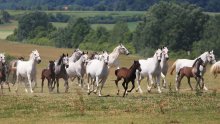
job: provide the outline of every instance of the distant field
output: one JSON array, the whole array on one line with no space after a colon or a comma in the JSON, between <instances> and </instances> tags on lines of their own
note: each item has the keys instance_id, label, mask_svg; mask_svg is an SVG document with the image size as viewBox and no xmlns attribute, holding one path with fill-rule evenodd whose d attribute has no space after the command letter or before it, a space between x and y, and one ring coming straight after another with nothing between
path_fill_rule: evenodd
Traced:
<instances>
[{"instance_id":1,"label":"distant field","mask_svg":"<svg viewBox=\"0 0 220 124\"><path fill-rule=\"evenodd\" d=\"M219 76L215 80L209 72L209 65L204 78L209 91L201 93L196 93L196 91L190 91L186 80L182 81L180 93L174 92L174 76L167 74L167 81L171 90L163 89L163 94L158 94L156 89L154 87L151 93L147 92L146 79L143 80L141 84L144 93L140 94L135 92L129 93L127 97L123 98L122 96L123 89L120 81L119 86L121 90L119 96L116 95L116 87L113 81L115 79L114 72L115 69L111 69L108 79L103 89L103 93L104 97L98 97L97 94L92 93L89 97L86 92L86 88L82 89L76 84L76 81L72 82L70 80L70 86L69 93L64 93L63 82L61 78L60 87L60 95L55 92L49 94L46 81L44 85L44 93L40 93L40 74L42 69L47 67L48 61L57 59L63 53L72 53L73 49L56 48L43 46L16 43L4 40L0 40L0 52L5 52L5 53L16 57L23 56L27 59L31 50L37 49L39 51L42 61L37 67L37 74L38 86L33 94L25 93L23 84L19 89L19 94L16 96L15 87L11 86L11 92L8 92L8 89L4 89L4 95L0 95L0 123L16 123L20 124L39 123L51 123L55 124L64 123L78 123L82 124L86 123L95 124L124 124L122 123L131 124L147 123L158 124L170 124L174 123L177 124L182 123L193 124L197 123L204 124L218 124L220 121L220 87ZM141 57L133 55L126 56L121 54L119 59L122 66L128 67L132 64L133 60L146 59ZM170 67L174 60L169 60ZM195 84L194 79L192 79L193 88ZM131 86L129 83L129 90Z\"/></svg>"},{"instance_id":2,"label":"distant field","mask_svg":"<svg viewBox=\"0 0 220 124\"><path fill-rule=\"evenodd\" d=\"M12 23L2 24L0 26L0 39L4 39L9 35L13 33L13 31L17 26L17 22L15 21L10 22Z\"/></svg>"},{"instance_id":3,"label":"distant field","mask_svg":"<svg viewBox=\"0 0 220 124\"><path fill-rule=\"evenodd\" d=\"M115 24L91 24L91 26L94 30L95 29L100 26L104 27L108 30L112 30ZM127 23L130 30L130 31L134 31L136 28L139 22L129 22ZM67 24L67 23L54 22L52 23L55 27L60 28L62 28L68 25Z\"/></svg>"},{"instance_id":4,"label":"distant field","mask_svg":"<svg viewBox=\"0 0 220 124\"><path fill-rule=\"evenodd\" d=\"M120 16L128 16L140 14L144 14L146 12L144 11L45 11L43 12L55 14L58 13L60 13L69 15L77 17L92 17L98 15L105 15ZM20 14L32 12L32 11L15 10L14 10L6 10L12 15L18 15Z\"/></svg>"}]
</instances>

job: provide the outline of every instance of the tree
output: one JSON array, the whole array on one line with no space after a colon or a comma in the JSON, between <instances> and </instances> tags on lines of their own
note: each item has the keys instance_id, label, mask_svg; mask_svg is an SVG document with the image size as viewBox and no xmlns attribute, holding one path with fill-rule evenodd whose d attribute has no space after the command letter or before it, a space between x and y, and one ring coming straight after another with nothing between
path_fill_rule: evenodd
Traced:
<instances>
[{"instance_id":1,"label":"tree","mask_svg":"<svg viewBox=\"0 0 220 124\"><path fill-rule=\"evenodd\" d=\"M220 15L217 15L210 18L210 19L205 26L205 27L202 39L199 41L194 43L193 45L195 54L201 54L202 52L210 50L214 50L215 55L220 56L220 51L219 47L220 41Z\"/></svg>"},{"instance_id":2,"label":"tree","mask_svg":"<svg viewBox=\"0 0 220 124\"><path fill-rule=\"evenodd\" d=\"M22 41L22 40L30 38L30 39L35 37L38 34L36 33L40 33L41 32L36 32L35 29L36 29L40 31L45 30L45 31L52 30L49 28L53 28L54 27L50 24L46 13L42 12L34 12L23 16L23 17L19 19L18 24L18 28L16 36L17 36L17 40ZM39 30L39 27L41 27L40 29L42 30Z\"/></svg>"},{"instance_id":3,"label":"tree","mask_svg":"<svg viewBox=\"0 0 220 124\"><path fill-rule=\"evenodd\" d=\"M171 2L161 2L158 4L156 4L150 8L148 12L146 14L145 21L140 24L139 25L134 33L134 36L133 41L135 45L136 49L140 49L151 48L155 49L159 47L160 46L165 45L169 47L170 49L175 50L183 50L187 51L192 49L192 46L193 42L198 41L201 39L204 26L208 19L208 16L204 14L203 13L201 9L194 5L186 4L179 4Z\"/></svg>"},{"instance_id":4,"label":"tree","mask_svg":"<svg viewBox=\"0 0 220 124\"><path fill-rule=\"evenodd\" d=\"M1 19L2 23L6 23L10 22L10 18L11 16L10 15L7 11L1 10L0 15L0 21Z\"/></svg>"},{"instance_id":5,"label":"tree","mask_svg":"<svg viewBox=\"0 0 220 124\"><path fill-rule=\"evenodd\" d=\"M122 43L131 41L131 34L128 27L127 23L123 22L124 21L120 21L115 24L111 33L111 37L110 41L114 43Z\"/></svg>"}]
</instances>

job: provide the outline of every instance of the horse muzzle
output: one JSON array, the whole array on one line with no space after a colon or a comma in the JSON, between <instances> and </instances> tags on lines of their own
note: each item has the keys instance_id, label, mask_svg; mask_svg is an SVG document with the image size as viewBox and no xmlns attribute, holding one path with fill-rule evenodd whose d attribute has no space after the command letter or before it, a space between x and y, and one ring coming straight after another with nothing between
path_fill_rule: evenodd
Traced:
<instances>
[{"instance_id":1,"label":"horse muzzle","mask_svg":"<svg viewBox=\"0 0 220 124\"><path fill-rule=\"evenodd\" d=\"M129 55L130 53L129 52L125 55Z\"/></svg>"},{"instance_id":2,"label":"horse muzzle","mask_svg":"<svg viewBox=\"0 0 220 124\"><path fill-rule=\"evenodd\" d=\"M169 60L169 56L168 58L165 59L168 60Z\"/></svg>"},{"instance_id":3,"label":"horse muzzle","mask_svg":"<svg viewBox=\"0 0 220 124\"><path fill-rule=\"evenodd\" d=\"M38 60L37 63L40 64L41 62L41 60Z\"/></svg>"},{"instance_id":4,"label":"horse muzzle","mask_svg":"<svg viewBox=\"0 0 220 124\"><path fill-rule=\"evenodd\" d=\"M68 66L70 65L66 65L66 68L70 67Z\"/></svg>"},{"instance_id":5,"label":"horse muzzle","mask_svg":"<svg viewBox=\"0 0 220 124\"><path fill-rule=\"evenodd\" d=\"M159 64L161 61L162 60L158 60Z\"/></svg>"}]
</instances>

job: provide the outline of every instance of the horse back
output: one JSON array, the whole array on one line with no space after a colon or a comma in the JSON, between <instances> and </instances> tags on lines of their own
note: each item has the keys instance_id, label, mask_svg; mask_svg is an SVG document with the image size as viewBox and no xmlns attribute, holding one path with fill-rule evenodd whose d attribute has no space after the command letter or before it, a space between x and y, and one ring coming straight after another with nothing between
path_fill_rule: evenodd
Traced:
<instances>
[{"instance_id":1,"label":"horse back","mask_svg":"<svg viewBox=\"0 0 220 124\"><path fill-rule=\"evenodd\" d=\"M127 77L127 75L129 71L129 69L128 68L122 67L122 68L115 70L115 75L118 77Z\"/></svg>"}]
</instances>

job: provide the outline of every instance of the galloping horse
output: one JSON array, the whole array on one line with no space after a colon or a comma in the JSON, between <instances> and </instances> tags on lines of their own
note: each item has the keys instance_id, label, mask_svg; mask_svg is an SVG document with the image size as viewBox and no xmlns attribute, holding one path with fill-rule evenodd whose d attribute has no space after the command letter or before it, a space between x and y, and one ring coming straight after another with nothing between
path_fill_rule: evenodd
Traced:
<instances>
[{"instance_id":1,"label":"galloping horse","mask_svg":"<svg viewBox=\"0 0 220 124\"><path fill-rule=\"evenodd\" d=\"M87 61L88 57L88 52L86 53L83 52L83 53L80 58L80 59L75 62L69 62L69 66L66 70L69 77L70 78L74 78L74 80L76 76L78 80L78 84L82 87L83 87L83 79L85 72L85 68L84 63Z\"/></svg>"},{"instance_id":2,"label":"galloping horse","mask_svg":"<svg viewBox=\"0 0 220 124\"><path fill-rule=\"evenodd\" d=\"M210 72L214 75L215 79L216 78L218 73L220 73L220 61L217 62L211 66Z\"/></svg>"},{"instance_id":3,"label":"galloping horse","mask_svg":"<svg viewBox=\"0 0 220 124\"><path fill-rule=\"evenodd\" d=\"M96 90L93 91L95 92L97 91L99 87L99 83L101 83L101 89L99 90L99 94L97 95L101 96L101 91L105 83L109 72L108 67L108 63L109 57L107 53L107 51L104 55L103 53L102 56L100 60L94 59L88 62L87 66L86 67L86 72L88 80L88 94L90 94L91 93L90 88L90 84L89 82L91 77L91 83L93 88L93 85L95 81L96 83Z\"/></svg>"},{"instance_id":4,"label":"galloping horse","mask_svg":"<svg viewBox=\"0 0 220 124\"><path fill-rule=\"evenodd\" d=\"M127 92L130 92L134 89L135 86L134 86L136 75L136 71L138 68L139 72L141 72L140 63L138 61L134 61L133 65L128 69L128 68L123 67L119 69L115 70L115 75L117 76L117 80L116 78L115 83L118 89L118 91L117 95L119 95L119 92L118 81L120 81L123 77L124 81L122 84L125 90L123 96L124 97ZM132 88L128 91L127 91L128 87L128 83L131 81L132 83Z\"/></svg>"},{"instance_id":5,"label":"galloping horse","mask_svg":"<svg viewBox=\"0 0 220 124\"><path fill-rule=\"evenodd\" d=\"M156 81L157 86L158 88L158 92L161 93L160 84L161 68L160 64L162 55L162 51L161 49L157 49L153 57L151 58L146 59L148 60L139 60L140 66L141 64L141 70L143 71L139 72L137 69L136 73L138 88L135 90L138 91L138 89L141 94L143 92L140 86L140 81L143 80L144 77L147 77L148 87L148 92L150 92L153 84L154 84L153 79L153 77ZM149 81L150 79L150 83Z\"/></svg>"},{"instance_id":6,"label":"galloping horse","mask_svg":"<svg viewBox=\"0 0 220 124\"><path fill-rule=\"evenodd\" d=\"M65 83L65 92L68 92L69 87L68 84L68 76L66 71L66 67L67 69L69 65L68 53L67 55L63 54L62 55L58 60L59 61L55 61L55 76L56 80L55 83L57 83L57 93L59 93L59 79L62 78L64 79ZM55 84L54 85L55 87Z\"/></svg>"},{"instance_id":7,"label":"galloping horse","mask_svg":"<svg viewBox=\"0 0 220 124\"><path fill-rule=\"evenodd\" d=\"M166 82L165 77L167 73L168 69L168 61L169 57L168 52L168 48L166 47L162 47L162 55L161 64L160 62L162 72L161 73L162 80L162 84L165 89L166 86Z\"/></svg>"},{"instance_id":8,"label":"galloping horse","mask_svg":"<svg viewBox=\"0 0 220 124\"><path fill-rule=\"evenodd\" d=\"M16 80L17 84L16 92L18 91L19 83L19 82L21 79L22 78L27 78L29 83L30 91L32 94L33 92L32 85L32 81L33 81L35 85L36 81L36 64L39 64L41 61L40 55L38 51L36 50L35 50L31 52L30 57L28 61L24 61L18 60L17 63L16 71L17 81ZM25 84L25 91L28 92L27 88L27 84Z\"/></svg>"},{"instance_id":9,"label":"galloping horse","mask_svg":"<svg viewBox=\"0 0 220 124\"><path fill-rule=\"evenodd\" d=\"M42 70L41 77L42 81L41 88L41 92L43 92L43 89L45 77L48 81L48 88L50 93L52 90L52 85L54 81L55 83L55 65L54 61L49 61L49 68L45 69Z\"/></svg>"},{"instance_id":10,"label":"galloping horse","mask_svg":"<svg viewBox=\"0 0 220 124\"><path fill-rule=\"evenodd\" d=\"M179 90L181 81L184 76L186 76L188 80L188 83L192 91L193 89L190 82L190 77L194 77L195 78L197 82L196 87L196 89L199 84L201 90L203 86L203 83L201 87L200 82L204 83L203 80L202 76L203 74L203 70L201 69L204 69L200 67L202 66L203 68L205 66L203 60L201 58L197 58L199 59L196 59L192 67L184 67L179 70L178 74L176 90L178 91Z\"/></svg>"},{"instance_id":11,"label":"galloping horse","mask_svg":"<svg viewBox=\"0 0 220 124\"><path fill-rule=\"evenodd\" d=\"M129 55L129 51L121 44L119 45L114 49L112 53L109 54L109 58L108 65L110 67L117 67L115 68L119 69L119 65L120 65L118 58L120 54L122 54Z\"/></svg>"},{"instance_id":12,"label":"galloping horse","mask_svg":"<svg viewBox=\"0 0 220 124\"><path fill-rule=\"evenodd\" d=\"M184 59L177 59L173 64L171 68L171 70L170 74L172 75L172 74L175 68L176 70L176 76L175 81L177 84L177 79L179 70L184 67L192 67L193 64L197 58L201 58L203 61L205 66L204 67L203 76L206 71L206 66L208 63L212 63L212 64L216 62L214 53L212 52L214 51L207 51L209 52L205 52L195 59L194 60ZM205 85L204 83L204 90L208 90ZM177 90L177 87L176 88Z\"/></svg>"}]
</instances>

